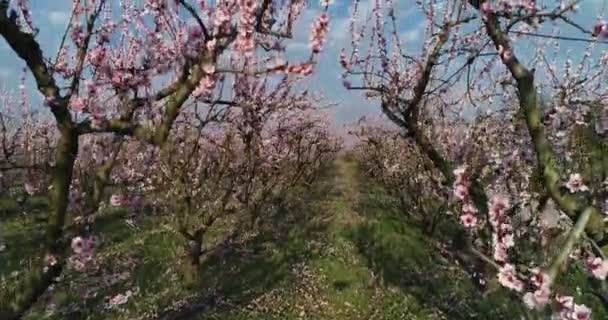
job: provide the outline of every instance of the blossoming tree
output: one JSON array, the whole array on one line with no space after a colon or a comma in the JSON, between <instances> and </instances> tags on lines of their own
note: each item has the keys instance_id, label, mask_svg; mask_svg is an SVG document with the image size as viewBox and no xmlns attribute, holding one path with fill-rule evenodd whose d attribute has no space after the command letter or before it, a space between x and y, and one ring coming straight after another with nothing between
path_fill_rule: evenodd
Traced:
<instances>
[{"instance_id":1,"label":"blossoming tree","mask_svg":"<svg viewBox=\"0 0 608 320\"><path fill-rule=\"evenodd\" d=\"M1 0L0 5L0 34L14 52L26 65L48 110L54 120L57 134L49 192L50 210L44 247L46 259L38 259L23 277L14 295L1 298L0 318L12 319L21 317L62 271L66 258L68 244L80 231L66 232L67 213L72 199L74 166L83 155L81 145L88 136L108 135L125 136L158 147L165 145L178 118L188 109L198 105L231 104L238 99L240 86L251 81L238 79L277 77L298 78L312 73L316 55L320 52L328 26L327 14L322 12L311 30L312 49L309 61L285 63L283 39L291 37L293 27L305 5L304 1L263 1L237 0L217 1L155 0L114 2L105 0L73 1L71 15L56 56L43 51L37 39L38 30L31 13L35 8L26 0L15 1ZM117 157L105 154L94 176L93 200L84 208L87 215L94 214L102 200ZM80 238L72 245L78 253L86 253L81 244ZM223 82L232 84L231 91L224 87Z\"/></svg>"},{"instance_id":2,"label":"blossoming tree","mask_svg":"<svg viewBox=\"0 0 608 320\"><path fill-rule=\"evenodd\" d=\"M597 39L606 38L606 23L599 19L595 25L577 23L575 14L578 1L560 1L556 3L538 3L534 1L418 1L418 6L427 18L425 37L420 55L411 54L399 38L400 23L396 2L377 0L370 3L372 13L366 21L360 14L363 2L355 1L351 23L352 44L350 52L343 51L340 61L344 69L344 85L351 90L364 90L369 98L377 98L385 115L403 130L436 169L442 173L445 186L453 187L453 197L461 213L458 221L467 229L471 243L466 247L482 261L498 271L498 280L503 286L521 294L523 301L530 309L551 314L557 319L589 319L591 312L587 306L575 303L559 283L559 275L575 269L577 264L587 267L591 275L603 281L606 262L599 247L606 243L604 218L607 174L605 137L607 116L605 74L606 53L597 49ZM571 38L560 35L561 28L569 28L579 33L588 45L580 56L571 52L563 67L557 66L560 45ZM469 130L464 136L455 129L481 120L481 114L492 120ZM523 254L524 248L537 239L546 245L533 248L531 254ZM558 209L554 219L546 219L547 205ZM523 44L535 43L537 50L525 52ZM558 250L549 254L548 245L557 246ZM551 227L558 235L547 235ZM589 152L580 153L584 146Z\"/></svg>"}]
</instances>

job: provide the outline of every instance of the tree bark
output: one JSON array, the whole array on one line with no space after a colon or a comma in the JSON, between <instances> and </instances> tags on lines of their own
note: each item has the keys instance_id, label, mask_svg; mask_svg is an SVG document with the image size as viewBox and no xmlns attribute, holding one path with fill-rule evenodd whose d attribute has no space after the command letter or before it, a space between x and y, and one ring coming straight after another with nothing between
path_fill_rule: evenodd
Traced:
<instances>
[{"instance_id":1,"label":"tree bark","mask_svg":"<svg viewBox=\"0 0 608 320\"><path fill-rule=\"evenodd\" d=\"M186 252L183 259L182 269L183 275L183 280L185 285L190 288L194 287L200 283L200 259L202 251L202 244L204 232L203 229L199 229L192 234L184 230L180 233L186 238L185 249Z\"/></svg>"},{"instance_id":2,"label":"tree bark","mask_svg":"<svg viewBox=\"0 0 608 320\"><path fill-rule=\"evenodd\" d=\"M78 136L71 123L64 123L59 125L60 137L57 145L55 165L53 169L51 189L49 196L50 210L48 224L45 237L45 255L51 255L56 257L58 261L56 265L45 268L45 259L39 259L24 276L23 280L18 284L14 300L12 302L4 301L0 304L0 314L4 320L20 319L47 289L54 279L61 274L65 261L63 257L66 249L66 243L63 238L70 186L73 172L73 167L78 149Z\"/></svg>"}]
</instances>

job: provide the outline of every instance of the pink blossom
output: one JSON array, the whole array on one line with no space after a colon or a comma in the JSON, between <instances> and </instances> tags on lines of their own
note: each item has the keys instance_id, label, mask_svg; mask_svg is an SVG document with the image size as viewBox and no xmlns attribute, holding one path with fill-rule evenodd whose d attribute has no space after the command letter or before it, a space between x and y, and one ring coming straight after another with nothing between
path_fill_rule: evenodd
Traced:
<instances>
[{"instance_id":1,"label":"pink blossom","mask_svg":"<svg viewBox=\"0 0 608 320\"><path fill-rule=\"evenodd\" d=\"M86 91L91 95L94 95L97 91L97 85L94 80L88 79L87 78L84 83Z\"/></svg>"},{"instance_id":2,"label":"pink blossom","mask_svg":"<svg viewBox=\"0 0 608 320\"><path fill-rule=\"evenodd\" d=\"M111 298L108 302L111 308L112 307L122 305L128 302L129 298L132 296L132 292L129 290L123 294L122 293L115 296Z\"/></svg>"},{"instance_id":3,"label":"pink blossom","mask_svg":"<svg viewBox=\"0 0 608 320\"><path fill-rule=\"evenodd\" d=\"M453 173L457 181L461 181L465 179L466 174L467 170L466 166L461 166L454 170Z\"/></svg>"},{"instance_id":4,"label":"pink blossom","mask_svg":"<svg viewBox=\"0 0 608 320\"><path fill-rule=\"evenodd\" d=\"M255 30L256 16L256 10L257 6L256 1L250 0L240 0L239 3L240 15L238 27L238 34L237 38L236 45L240 52L248 56L252 55L255 49L255 45L254 38L253 34Z\"/></svg>"},{"instance_id":5,"label":"pink blossom","mask_svg":"<svg viewBox=\"0 0 608 320\"><path fill-rule=\"evenodd\" d=\"M490 14L494 13L495 9L491 2L492 1L483 1L482 5L481 6L481 10L484 15Z\"/></svg>"},{"instance_id":6,"label":"pink blossom","mask_svg":"<svg viewBox=\"0 0 608 320\"><path fill-rule=\"evenodd\" d=\"M188 27L188 34L191 39L196 39L201 38L203 34L202 29L199 24L190 24Z\"/></svg>"},{"instance_id":7,"label":"pink blossom","mask_svg":"<svg viewBox=\"0 0 608 320\"><path fill-rule=\"evenodd\" d=\"M469 203L467 203L463 205L462 210L464 214L470 214L474 215L477 213L477 209L475 208L473 204Z\"/></svg>"},{"instance_id":8,"label":"pink blossom","mask_svg":"<svg viewBox=\"0 0 608 320\"><path fill-rule=\"evenodd\" d=\"M509 203L507 199L499 196L493 196L488 204L489 208L489 220L493 227L497 228L500 222L501 222L506 210L509 206Z\"/></svg>"},{"instance_id":9,"label":"pink blossom","mask_svg":"<svg viewBox=\"0 0 608 320\"><path fill-rule=\"evenodd\" d=\"M594 277L601 280L605 280L607 275L608 275L608 261L605 261L598 257L597 258L591 259L588 260L587 264L590 271Z\"/></svg>"},{"instance_id":10,"label":"pink blossom","mask_svg":"<svg viewBox=\"0 0 608 320\"><path fill-rule=\"evenodd\" d=\"M506 231L501 238L501 243L505 245L508 248L512 247L515 245L514 238L513 234L509 231ZM503 224L503 226L509 226L510 228L510 225Z\"/></svg>"},{"instance_id":11,"label":"pink blossom","mask_svg":"<svg viewBox=\"0 0 608 320\"><path fill-rule=\"evenodd\" d=\"M78 237L73 238L71 242L71 247L74 252L74 253L79 254L83 252L84 245L84 241L81 237L77 236Z\"/></svg>"},{"instance_id":12,"label":"pink blossom","mask_svg":"<svg viewBox=\"0 0 608 320\"><path fill-rule=\"evenodd\" d=\"M503 262L507 261L508 257L508 248L500 243L496 243L494 246L494 250L493 255L494 259L500 262Z\"/></svg>"},{"instance_id":13,"label":"pink blossom","mask_svg":"<svg viewBox=\"0 0 608 320\"><path fill-rule=\"evenodd\" d=\"M48 266L53 266L57 264L58 262L58 261L55 255L49 254L45 256L45 264Z\"/></svg>"},{"instance_id":14,"label":"pink blossom","mask_svg":"<svg viewBox=\"0 0 608 320\"><path fill-rule=\"evenodd\" d=\"M513 265L506 263L500 269L498 275L498 279L499 283L505 287L515 291L520 292L523 290L524 283L518 278L518 275Z\"/></svg>"},{"instance_id":15,"label":"pink blossom","mask_svg":"<svg viewBox=\"0 0 608 320\"><path fill-rule=\"evenodd\" d=\"M591 310L587 307L588 306L575 304L574 307L571 318L573 320L589 320L591 316Z\"/></svg>"},{"instance_id":16,"label":"pink blossom","mask_svg":"<svg viewBox=\"0 0 608 320\"><path fill-rule=\"evenodd\" d=\"M531 271L532 274L530 279L533 285L538 288L541 288L545 287L549 285L549 275L543 272L538 268L533 268Z\"/></svg>"},{"instance_id":17,"label":"pink blossom","mask_svg":"<svg viewBox=\"0 0 608 320\"><path fill-rule=\"evenodd\" d=\"M547 288L543 288L533 292L527 292L523 297L523 301L526 306L530 309L540 309L545 306L549 302L550 292Z\"/></svg>"},{"instance_id":18,"label":"pink blossom","mask_svg":"<svg viewBox=\"0 0 608 320\"><path fill-rule=\"evenodd\" d=\"M76 112L82 112L86 107L86 100L80 97L75 97L77 98L73 98L70 104L71 109Z\"/></svg>"},{"instance_id":19,"label":"pink blossom","mask_svg":"<svg viewBox=\"0 0 608 320\"><path fill-rule=\"evenodd\" d=\"M467 171L467 168L464 166L458 168L453 171L455 177L455 181L453 186L454 192L455 197L462 201L468 198L471 181L470 183L469 178Z\"/></svg>"},{"instance_id":20,"label":"pink blossom","mask_svg":"<svg viewBox=\"0 0 608 320\"><path fill-rule=\"evenodd\" d=\"M587 306L575 304L573 297L569 296L562 296L557 294L555 298L557 305L556 312L551 319L560 320L586 320L590 319L591 314L591 310Z\"/></svg>"},{"instance_id":21,"label":"pink blossom","mask_svg":"<svg viewBox=\"0 0 608 320\"><path fill-rule=\"evenodd\" d=\"M593 31L593 35L601 39L607 39L608 37L608 24L605 20L601 19L602 20L598 20L594 26Z\"/></svg>"},{"instance_id":22,"label":"pink blossom","mask_svg":"<svg viewBox=\"0 0 608 320\"><path fill-rule=\"evenodd\" d=\"M201 80L198 87L193 91L192 95L197 98L204 97L205 97L212 93L212 92L216 85L216 81L214 76L210 74L206 74Z\"/></svg>"},{"instance_id":23,"label":"pink blossom","mask_svg":"<svg viewBox=\"0 0 608 320\"><path fill-rule=\"evenodd\" d=\"M93 66L98 67L102 66L104 64L106 57L106 48L100 47L96 47L89 51L88 58L88 60Z\"/></svg>"},{"instance_id":24,"label":"pink blossom","mask_svg":"<svg viewBox=\"0 0 608 320\"><path fill-rule=\"evenodd\" d=\"M574 298L570 296L563 296L559 294L556 294L555 299L557 303L557 311L560 313L565 311L569 311L573 310L574 306Z\"/></svg>"},{"instance_id":25,"label":"pink blossom","mask_svg":"<svg viewBox=\"0 0 608 320\"><path fill-rule=\"evenodd\" d=\"M97 240L95 236L91 236L84 238L78 236L72 239L71 243L71 247L74 253L68 260L71 265L78 271L83 271L93 260L93 256Z\"/></svg>"},{"instance_id":26,"label":"pink blossom","mask_svg":"<svg viewBox=\"0 0 608 320\"><path fill-rule=\"evenodd\" d=\"M215 51L216 46L217 44L217 40L214 38L206 42L206 48L211 52Z\"/></svg>"},{"instance_id":27,"label":"pink blossom","mask_svg":"<svg viewBox=\"0 0 608 320\"><path fill-rule=\"evenodd\" d=\"M537 290L533 292L529 292L524 295L523 300L527 307L531 309L540 309L545 306L548 302L551 294L550 287L549 276L538 268L534 268L531 270L532 276L531 274L530 280L532 284Z\"/></svg>"},{"instance_id":28,"label":"pink blossom","mask_svg":"<svg viewBox=\"0 0 608 320\"><path fill-rule=\"evenodd\" d=\"M467 186L461 184L457 184L454 189L454 196L460 200L464 200L468 195L469 191Z\"/></svg>"},{"instance_id":29,"label":"pink blossom","mask_svg":"<svg viewBox=\"0 0 608 320\"><path fill-rule=\"evenodd\" d=\"M307 63L305 64L301 64L289 65L284 68L284 69L287 73L291 73L307 75L311 74L313 70L313 64ZM279 70L283 68L284 67L280 67Z\"/></svg>"},{"instance_id":30,"label":"pink blossom","mask_svg":"<svg viewBox=\"0 0 608 320\"><path fill-rule=\"evenodd\" d=\"M314 53L319 53L322 49L325 39L327 33L329 28L329 15L324 12L318 18L314 23L313 26L310 37L310 45Z\"/></svg>"},{"instance_id":31,"label":"pink blossom","mask_svg":"<svg viewBox=\"0 0 608 320\"><path fill-rule=\"evenodd\" d=\"M24 184L24 188L27 194L30 195L30 196L35 194L36 192L36 188L31 183L27 182Z\"/></svg>"},{"instance_id":32,"label":"pink blossom","mask_svg":"<svg viewBox=\"0 0 608 320\"><path fill-rule=\"evenodd\" d=\"M579 173L574 173L576 174L571 174L567 183L566 182L566 187L568 188L571 193L579 192L585 192L589 190L589 188L583 183L582 178Z\"/></svg>"},{"instance_id":33,"label":"pink blossom","mask_svg":"<svg viewBox=\"0 0 608 320\"><path fill-rule=\"evenodd\" d=\"M475 216L475 215L468 213L461 215L460 219L463 226L467 227L468 228L472 228L476 226L477 224L477 219Z\"/></svg>"},{"instance_id":34,"label":"pink blossom","mask_svg":"<svg viewBox=\"0 0 608 320\"><path fill-rule=\"evenodd\" d=\"M121 195L117 194L113 194L110 198L110 202L111 206L116 207L123 205L124 201L124 197Z\"/></svg>"}]
</instances>

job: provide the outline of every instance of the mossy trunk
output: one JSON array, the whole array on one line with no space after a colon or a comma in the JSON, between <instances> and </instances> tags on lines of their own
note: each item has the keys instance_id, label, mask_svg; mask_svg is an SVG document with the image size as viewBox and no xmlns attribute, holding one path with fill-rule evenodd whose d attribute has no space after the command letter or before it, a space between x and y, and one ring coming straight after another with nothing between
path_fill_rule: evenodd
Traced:
<instances>
[{"instance_id":1,"label":"mossy trunk","mask_svg":"<svg viewBox=\"0 0 608 320\"><path fill-rule=\"evenodd\" d=\"M54 279L60 275L63 269L66 241L63 237L69 193L73 170L78 148L78 136L70 122L59 126L60 136L57 146L55 164L53 169L51 189L49 195L50 209L45 241L45 253L40 256L52 255L56 257L59 263L46 269L44 258L37 260L25 274L17 286L14 298L11 302L5 301L0 302L0 313L2 319L19 319L35 304L38 299L47 289Z\"/></svg>"},{"instance_id":2,"label":"mossy trunk","mask_svg":"<svg viewBox=\"0 0 608 320\"><path fill-rule=\"evenodd\" d=\"M190 287L194 287L200 283L200 260L202 248L202 236L199 235L197 238L195 234L195 236L188 240L186 244L186 252L183 263L183 280L186 286Z\"/></svg>"}]
</instances>

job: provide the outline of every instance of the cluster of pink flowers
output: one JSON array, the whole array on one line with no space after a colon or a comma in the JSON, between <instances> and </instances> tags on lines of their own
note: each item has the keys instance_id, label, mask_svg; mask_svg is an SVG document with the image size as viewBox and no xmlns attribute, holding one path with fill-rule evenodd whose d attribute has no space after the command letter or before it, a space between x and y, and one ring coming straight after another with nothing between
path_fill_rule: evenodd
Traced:
<instances>
[{"instance_id":1,"label":"cluster of pink flowers","mask_svg":"<svg viewBox=\"0 0 608 320\"><path fill-rule=\"evenodd\" d=\"M84 111L87 105L87 100L81 97L76 97L76 96L72 98L70 102L70 108L74 111L80 113Z\"/></svg>"},{"instance_id":2,"label":"cluster of pink flowers","mask_svg":"<svg viewBox=\"0 0 608 320\"><path fill-rule=\"evenodd\" d=\"M30 182L26 182L24 185L24 189L29 196L33 195L37 192L37 188L31 183Z\"/></svg>"},{"instance_id":3,"label":"cluster of pink flowers","mask_svg":"<svg viewBox=\"0 0 608 320\"><path fill-rule=\"evenodd\" d=\"M562 296L558 294L555 299L557 303L557 308L556 312L551 319L558 320L589 320L591 317L591 310L587 306L583 305L579 305L574 303L574 298L570 296Z\"/></svg>"},{"instance_id":4,"label":"cluster of pink flowers","mask_svg":"<svg viewBox=\"0 0 608 320\"><path fill-rule=\"evenodd\" d=\"M215 10L213 19L214 31L219 32L229 31L231 16L232 15L230 9L226 3L222 2Z\"/></svg>"},{"instance_id":5,"label":"cluster of pink flowers","mask_svg":"<svg viewBox=\"0 0 608 320\"><path fill-rule=\"evenodd\" d=\"M182 51L184 55L188 56L193 58L197 56L200 52L205 40L203 36L203 30L201 26L196 22L195 22L188 25L186 30L187 36L183 41L182 47L183 47ZM184 31L180 29L180 36Z\"/></svg>"},{"instance_id":6,"label":"cluster of pink flowers","mask_svg":"<svg viewBox=\"0 0 608 320\"><path fill-rule=\"evenodd\" d=\"M514 246L514 242L513 229L506 214L506 211L509 206L508 200L498 196L494 196L490 201L489 206L489 221L494 230L493 237L494 254L494 259L501 262L507 261L508 255L508 249Z\"/></svg>"},{"instance_id":7,"label":"cluster of pink flowers","mask_svg":"<svg viewBox=\"0 0 608 320\"><path fill-rule=\"evenodd\" d=\"M74 43L76 46L81 47L84 43L85 38L86 34L84 29L81 23L76 18L72 24L71 38Z\"/></svg>"},{"instance_id":8,"label":"cluster of pink flowers","mask_svg":"<svg viewBox=\"0 0 608 320\"><path fill-rule=\"evenodd\" d=\"M474 228L477 224L477 216L476 218L477 211L470 198L469 191L471 184L470 177L468 173L467 168L463 166L458 168L454 170L455 180L453 187L455 197L463 203L462 208L462 215L460 216L460 220L462 225L468 228Z\"/></svg>"},{"instance_id":9,"label":"cluster of pink flowers","mask_svg":"<svg viewBox=\"0 0 608 320\"><path fill-rule=\"evenodd\" d=\"M126 304L131 296L134 294L131 290L127 290L124 294L122 293L116 295L108 300L108 306L109 308L116 307L120 305Z\"/></svg>"},{"instance_id":10,"label":"cluster of pink flowers","mask_svg":"<svg viewBox=\"0 0 608 320\"><path fill-rule=\"evenodd\" d=\"M257 9L256 1L250 0L240 0L239 3L240 11L240 15L238 29L238 34L236 42L236 46L240 52L247 56L251 56L255 49L254 33L256 20L256 7Z\"/></svg>"},{"instance_id":11,"label":"cluster of pink flowers","mask_svg":"<svg viewBox=\"0 0 608 320\"><path fill-rule=\"evenodd\" d=\"M311 63L303 63L299 64L282 64L278 65L270 70L270 71L280 73L290 73L297 74L308 75L312 74L314 67L315 66Z\"/></svg>"},{"instance_id":12,"label":"cluster of pink flowers","mask_svg":"<svg viewBox=\"0 0 608 320\"><path fill-rule=\"evenodd\" d=\"M117 88L125 90L126 89L136 87L145 83L145 79L139 75L135 75L130 71L121 68L117 68L112 71L111 83Z\"/></svg>"},{"instance_id":13,"label":"cluster of pink flowers","mask_svg":"<svg viewBox=\"0 0 608 320\"><path fill-rule=\"evenodd\" d=\"M216 79L214 75L212 74L206 74L201 80L198 86L193 92L193 96L197 98L206 97L210 95L213 91L216 85Z\"/></svg>"},{"instance_id":14,"label":"cluster of pink flowers","mask_svg":"<svg viewBox=\"0 0 608 320\"><path fill-rule=\"evenodd\" d=\"M145 4L151 11L160 11L164 9L165 7L165 1L163 0L147 0ZM174 1L177 3L178 3L178 1Z\"/></svg>"},{"instance_id":15,"label":"cluster of pink flowers","mask_svg":"<svg viewBox=\"0 0 608 320\"><path fill-rule=\"evenodd\" d=\"M319 53L322 49L327 33L329 29L329 15L324 12L317 19L314 23L313 26L310 37L310 45L314 53Z\"/></svg>"},{"instance_id":16,"label":"cluster of pink flowers","mask_svg":"<svg viewBox=\"0 0 608 320\"><path fill-rule=\"evenodd\" d=\"M344 48L342 49L341 49L339 61L341 66L346 70L349 70L350 65L347 58L346 53Z\"/></svg>"},{"instance_id":17,"label":"cluster of pink flowers","mask_svg":"<svg viewBox=\"0 0 608 320\"><path fill-rule=\"evenodd\" d=\"M110 198L110 205L114 207L118 207L124 205L126 201L124 195L118 194L112 194Z\"/></svg>"},{"instance_id":18,"label":"cluster of pink flowers","mask_svg":"<svg viewBox=\"0 0 608 320\"><path fill-rule=\"evenodd\" d=\"M526 10L530 14L536 13L539 9L536 4L536 1L532 0L517 1L507 0L500 0L496 6L490 1L484 1L481 6L481 10L484 15L495 13L499 11L503 11L503 12L515 10Z\"/></svg>"},{"instance_id":19,"label":"cluster of pink flowers","mask_svg":"<svg viewBox=\"0 0 608 320\"><path fill-rule=\"evenodd\" d=\"M549 301L551 293L550 286L550 281L549 276L538 268L531 269L531 273L530 281L535 290L534 292L527 292L523 297L524 304L531 309L540 309L546 305Z\"/></svg>"},{"instance_id":20,"label":"cluster of pink flowers","mask_svg":"<svg viewBox=\"0 0 608 320\"><path fill-rule=\"evenodd\" d=\"M82 271L93 261L93 257L95 248L97 241L96 236L90 236L86 238L78 237L73 238L71 243L71 247L74 254L69 259L70 264L78 271Z\"/></svg>"},{"instance_id":21,"label":"cluster of pink flowers","mask_svg":"<svg viewBox=\"0 0 608 320\"><path fill-rule=\"evenodd\" d=\"M505 287L515 291L519 292L523 291L524 286L524 282L520 279L518 274L514 266L506 262L499 270L498 275L498 279L499 283Z\"/></svg>"},{"instance_id":22,"label":"cluster of pink flowers","mask_svg":"<svg viewBox=\"0 0 608 320\"><path fill-rule=\"evenodd\" d=\"M580 174L576 173L575 174L571 174L567 183L566 182L566 187L568 188L571 193L581 192L585 192L589 190L589 189L584 183Z\"/></svg>"},{"instance_id":23,"label":"cluster of pink flowers","mask_svg":"<svg viewBox=\"0 0 608 320\"><path fill-rule=\"evenodd\" d=\"M191 41L195 39L198 39L202 37L203 35L202 29L200 25L196 23L194 24L190 24L188 27L188 35Z\"/></svg>"},{"instance_id":24,"label":"cluster of pink flowers","mask_svg":"<svg viewBox=\"0 0 608 320\"><path fill-rule=\"evenodd\" d=\"M313 64L307 63L303 64L299 64L289 65L286 68L286 72L289 73L308 75L312 74L313 70Z\"/></svg>"},{"instance_id":25,"label":"cluster of pink flowers","mask_svg":"<svg viewBox=\"0 0 608 320\"><path fill-rule=\"evenodd\" d=\"M608 39L608 24L605 20L601 19L599 20L598 20L594 26L593 31L593 35L601 39Z\"/></svg>"},{"instance_id":26,"label":"cluster of pink flowers","mask_svg":"<svg viewBox=\"0 0 608 320\"><path fill-rule=\"evenodd\" d=\"M494 260L503 263L498 272L498 281L504 287L521 293L527 288L533 289L523 295L523 302L529 309L543 309L551 299L551 282L548 274L544 272L539 268L532 268L526 285L525 277L518 273L514 265L508 262L508 249L514 246L514 240L513 229L506 214L509 204L507 199L497 196L493 196L488 204L489 210L489 221L493 228ZM469 197L469 189L471 185L470 177L465 167L460 167L454 171L456 178L454 185L454 195L463 202L461 221L467 228L476 224L475 211ZM555 297L558 307L552 319L559 320L586 320L590 319L591 310L584 305L574 304L572 297L560 296L558 293ZM608 263L599 258L588 259L588 266L592 275L601 280L605 279L608 274Z\"/></svg>"},{"instance_id":27,"label":"cluster of pink flowers","mask_svg":"<svg viewBox=\"0 0 608 320\"><path fill-rule=\"evenodd\" d=\"M97 47L90 50L89 51L87 56L87 60L95 67L99 67L104 66L107 55L107 49L103 47Z\"/></svg>"},{"instance_id":28,"label":"cluster of pink flowers","mask_svg":"<svg viewBox=\"0 0 608 320\"><path fill-rule=\"evenodd\" d=\"M600 280L605 280L608 274L608 261L606 261L598 257L594 258L589 258L587 262L587 265L590 272L594 277Z\"/></svg>"},{"instance_id":29,"label":"cluster of pink flowers","mask_svg":"<svg viewBox=\"0 0 608 320\"><path fill-rule=\"evenodd\" d=\"M49 267L52 267L58 264L58 260L56 256L51 254L47 254L45 257L45 265L43 269L44 272L47 272Z\"/></svg>"}]
</instances>

